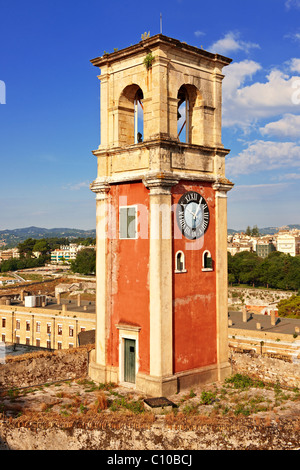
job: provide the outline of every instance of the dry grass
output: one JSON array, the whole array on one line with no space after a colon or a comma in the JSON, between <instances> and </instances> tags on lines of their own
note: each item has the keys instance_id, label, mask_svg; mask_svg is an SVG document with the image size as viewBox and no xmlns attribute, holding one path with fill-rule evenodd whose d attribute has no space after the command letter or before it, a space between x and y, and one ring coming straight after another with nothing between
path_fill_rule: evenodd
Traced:
<instances>
[{"instance_id":1,"label":"dry grass","mask_svg":"<svg viewBox=\"0 0 300 470\"><path fill-rule=\"evenodd\" d=\"M99 392L101 393L98 393L95 403L91 405L90 410L96 413L98 413L102 411L107 410L109 405L108 402L108 400L104 392Z\"/></svg>"}]
</instances>

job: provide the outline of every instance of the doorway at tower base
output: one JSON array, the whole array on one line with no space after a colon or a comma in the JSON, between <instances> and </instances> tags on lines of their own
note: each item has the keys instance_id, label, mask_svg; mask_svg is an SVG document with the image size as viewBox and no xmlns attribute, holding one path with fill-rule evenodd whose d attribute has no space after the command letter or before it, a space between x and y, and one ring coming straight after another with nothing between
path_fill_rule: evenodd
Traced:
<instances>
[{"instance_id":1,"label":"doorway at tower base","mask_svg":"<svg viewBox=\"0 0 300 470\"><path fill-rule=\"evenodd\" d=\"M223 381L227 377L231 375L231 367L229 363L217 365L215 364L197 369L191 370L165 377L155 377L145 374L137 373L134 383L119 382L119 372L117 367L106 367L96 363L93 359L95 350L91 352L88 374L90 379L97 383L115 383L126 388L132 388L145 394L152 397L173 395L182 390L186 390L196 386L208 384L219 381Z\"/></svg>"}]
</instances>

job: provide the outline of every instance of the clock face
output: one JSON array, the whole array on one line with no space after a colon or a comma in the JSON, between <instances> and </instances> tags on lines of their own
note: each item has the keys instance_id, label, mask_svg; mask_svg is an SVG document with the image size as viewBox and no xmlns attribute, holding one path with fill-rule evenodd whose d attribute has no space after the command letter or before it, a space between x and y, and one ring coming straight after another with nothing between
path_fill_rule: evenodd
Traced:
<instances>
[{"instance_id":1,"label":"clock face","mask_svg":"<svg viewBox=\"0 0 300 470\"><path fill-rule=\"evenodd\" d=\"M199 238L204 234L208 227L209 221L209 210L206 202L204 198L198 192L190 191L181 196L181 197L176 208L176 212L177 222L180 229L185 237L191 240Z\"/></svg>"}]
</instances>

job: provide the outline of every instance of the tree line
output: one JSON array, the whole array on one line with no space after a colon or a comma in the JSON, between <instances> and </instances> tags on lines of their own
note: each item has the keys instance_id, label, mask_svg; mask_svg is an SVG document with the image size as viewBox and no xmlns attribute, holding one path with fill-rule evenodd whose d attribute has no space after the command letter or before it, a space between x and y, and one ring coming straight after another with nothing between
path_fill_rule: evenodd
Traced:
<instances>
[{"instance_id":1,"label":"tree line","mask_svg":"<svg viewBox=\"0 0 300 470\"><path fill-rule=\"evenodd\" d=\"M236 254L234 256L228 253L228 279L229 285L237 285L244 284L254 287L262 287L297 291L300 295L300 256L293 257L277 251L270 253L267 258L259 258L255 252L244 251ZM50 252L62 245L69 245L71 241L67 238L58 238L36 239L30 238L18 244L20 255L19 259L13 258L3 261L0 265L0 271L4 272L41 266L50 261ZM76 258L71 264L71 271L83 274L95 274L96 250L87 248L79 252ZM95 239L91 238L81 239L74 239L71 243L83 244L87 246L95 244ZM41 253L40 258L35 258L33 254L35 252Z\"/></svg>"},{"instance_id":2,"label":"tree line","mask_svg":"<svg viewBox=\"0 0 300 470\"><path fill-rule=\"evenodd\" d=\"M89 238L78 238L70 240L67 238L62 238L54 237L52 238L47 238L39 239L29 238L21 242L17 246L20 254L20 258L12 258L3 261L0 265L0 272L4 272L15 271L23 269L43 266L51 260L51 251L61 247L61 245L68 245L71 243L80 244L86 246L95 245L96 241L95 238L87 237ZM40 253L39 257L33 256L36 252ZM79 259L79 269L81 269L80 257ZM87 270L86 265L82 269ZM82 252L88 251L85 248ZM76 264L73 268L77 268Z\"/></svg>"},{"instance_id":3,"label":"tree line","mask_svg":"<svg viewBox=\"0 0 300 470\"><path fill-rule=\"evenodd\" d=\"M91 237L85 238L81 238L71 239L58 237L49 238L37 239L29 238L24 241L19 243L17 247L20 253L20 256L32 256L33 253L38 252L43 255L50 254L51 250L59 249L63 245L68 245L73 244L82 245L86 246L95 245L96 239Z\"/></svg>"},{"instance_id":4,"label":"tree line","mask_svg":"<svg viewBox=\"0 0 300 470\"><path fill-rule=\"evenodd\" d=\"M255 287L262 287L296 291L300 293L300 256L292 256L276 251L271 253L265 258L258 257L256 253L244 251L236 254L233 256L228 252L228 279L229 285L233 285L246 284Z\"/></svg>"}]
</instances>

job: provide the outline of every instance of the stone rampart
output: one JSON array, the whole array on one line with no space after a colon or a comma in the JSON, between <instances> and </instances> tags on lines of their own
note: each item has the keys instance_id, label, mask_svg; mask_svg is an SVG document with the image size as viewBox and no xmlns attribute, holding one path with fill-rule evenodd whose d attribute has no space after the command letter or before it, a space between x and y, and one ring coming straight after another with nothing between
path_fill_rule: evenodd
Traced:
<instances>
[{"instance_id":1,"label":"stone rampart","mask_svg":"<svg viewBox=\"0 0 300 470\"><path fill-rule=\"evenodd\" d=\"M6 363L0 365L0 391L15 388L25 387L65 380L69 380L81 377L86 377L88 368L88 361L89 347L83 347L66 350L62 350L51 352L35 352L14 357L6 357Z\"/></svg>"}]
</instances>

